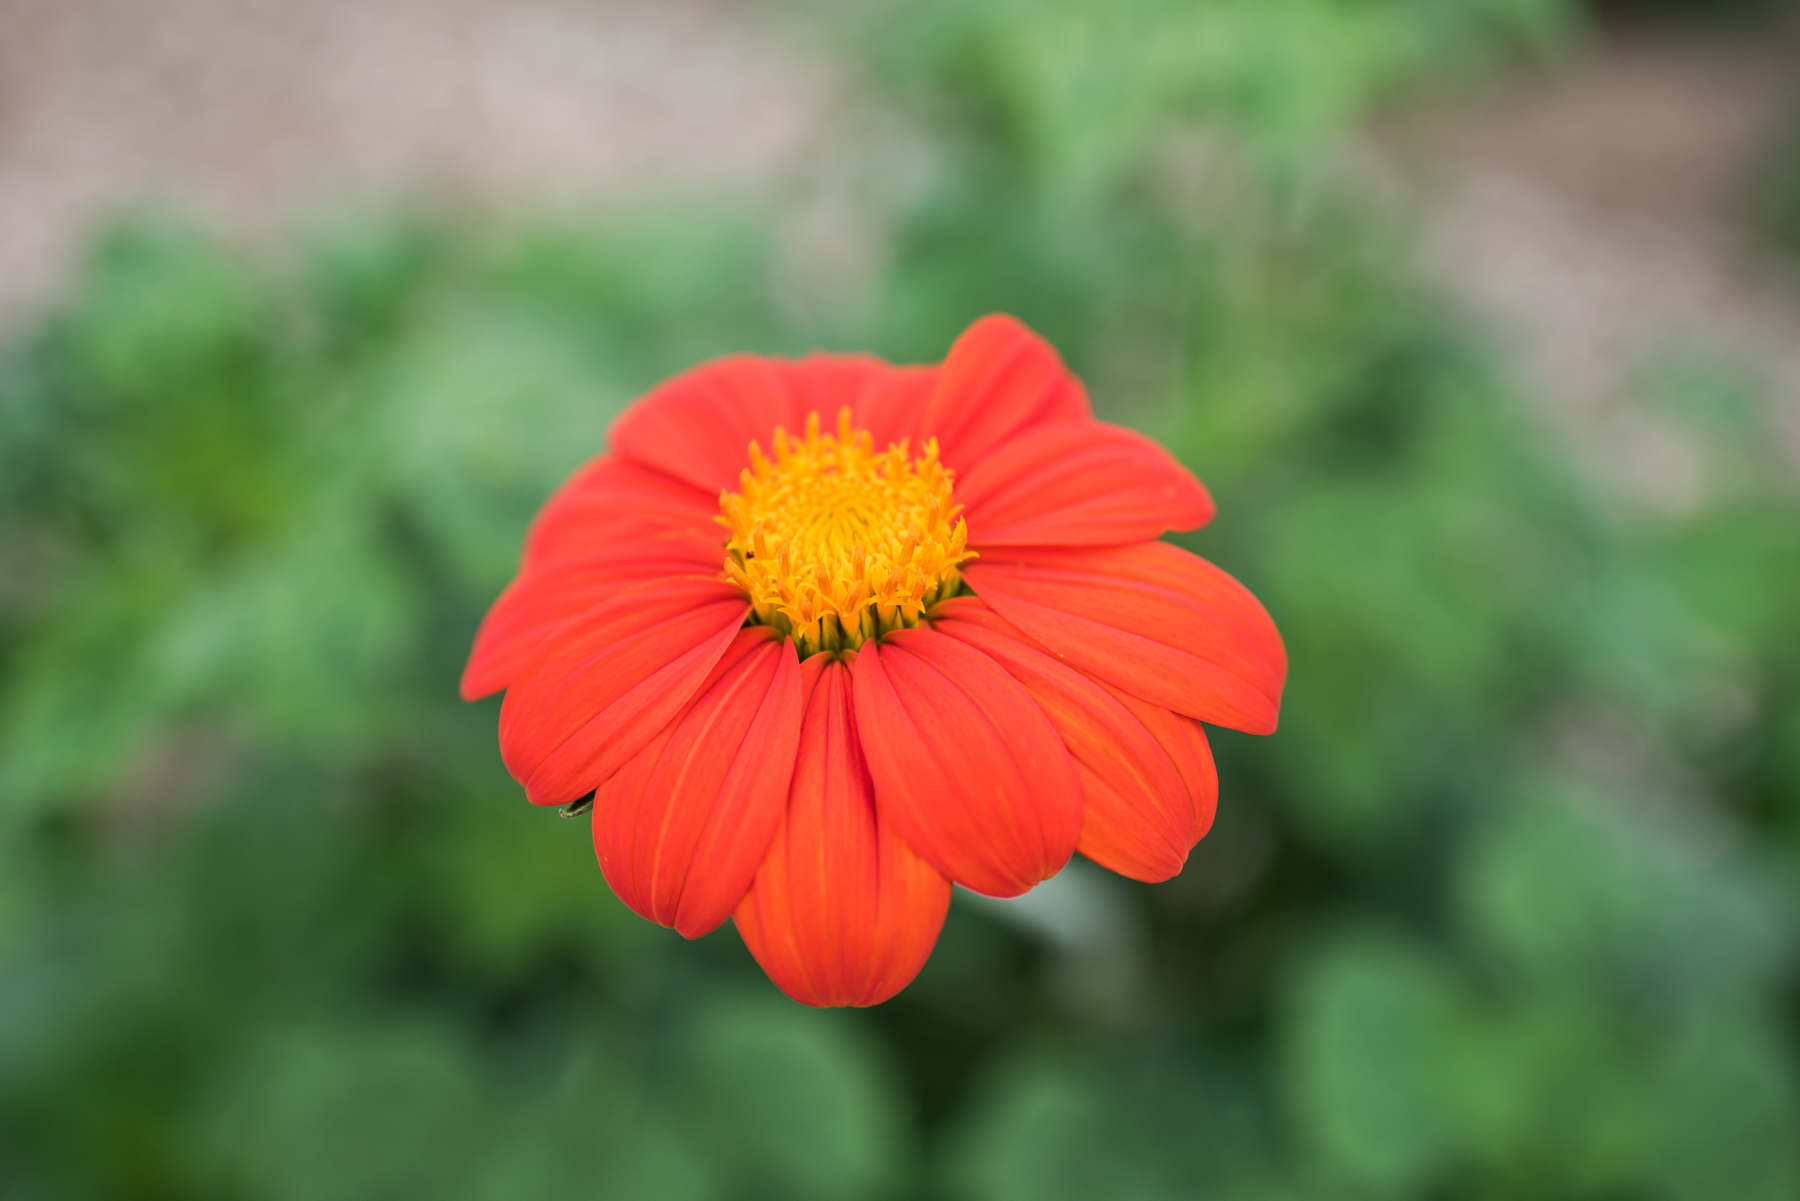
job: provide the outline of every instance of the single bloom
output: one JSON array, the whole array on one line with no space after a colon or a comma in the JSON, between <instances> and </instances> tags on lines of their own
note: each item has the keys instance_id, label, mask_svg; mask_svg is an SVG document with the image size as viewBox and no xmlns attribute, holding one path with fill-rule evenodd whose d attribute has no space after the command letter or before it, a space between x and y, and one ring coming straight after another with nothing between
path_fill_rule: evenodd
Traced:
<instances>
[{"instance_id":1,"label":"single bloom","mask_svg":"<svg viewBox=\"0 0 1800 1201\"><path fill-rule=\"evenodd\" d=\"M1218 784L1203 722L1260 734L1274 731L1287 667L1282 640L1263 606L1229 574L1159 537L1205 524L1215 509L1203 485L1151 438L1093 419L1084 388L1045 341L1010 317L994 314L971 325L939 366L895 366L868 355L719 358L665 382L618 418L606 452L586 464L549 499L527 534L519 572L481 624L460 690L470 700L504 689L499 735L504 761L535 805L590 807L597 858L611 888L633 910L692 939L732 918L755 958L784 992L807 1005L871 1005L889 998L914 978L935 944L955 883L994 897L1017 896L1060 870L1075 851L1129 878L1159 882L1176 874L1213 819Z\"/></svg>"}]
</instances>

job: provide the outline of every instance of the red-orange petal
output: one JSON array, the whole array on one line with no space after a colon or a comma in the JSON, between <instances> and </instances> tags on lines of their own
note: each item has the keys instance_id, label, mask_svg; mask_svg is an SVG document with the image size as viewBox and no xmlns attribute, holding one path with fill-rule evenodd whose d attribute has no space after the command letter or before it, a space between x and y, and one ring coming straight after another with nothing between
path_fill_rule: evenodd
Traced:
<instances>
[{"instance_id":1,"label":"red-orange petal","mask_svg":"<svg viewBox=\"0 0 1800 1201\"><path fill-rule=\"evenodd\" d=\"M525 538L524 563L529 565L582 556L609 542L678 537L709 539L722 548L725 532L715 519L719 512L717 490L706 491L661 472L611 455L603 455L589 461L556 490L536 516Z\"/></svg>"},{"instance_id":2,"label":"red-orange petal","mask_svg":"<svg viewBox=\"0 0 1800 1201\"><path fill-rule=\"evenodd\" d=\"M931 369L896 368L873 356L814 354L798 360L741 355L718 359L682 373L658 386L621 416L611 431L611 445L620 456L704 490L712 498L714 513L719 491L738 488L740 474L748 464L747 447L755 440L768 452L777 426L797 435L804 431L807 415L817 411L825 428L833 428L838 412L845 406L877 436L903 437L912 427L906 423L906 409L919 403Z\"/></svg>"},{"instance_id":3,"label":"red-orange petal","mask_svg":"<svg viewBox=\"0 0 1800 1201\"><path fill-rule=\"evenodd\" d=\"M801 665L809 692L785 815L750 891L735 911L735 922L750 951L775 983L791 998L812 1006L868 1006L886 1000L909 984L929 957L948 909L950 882L912 851L890 824L880 819L854 713L852 673L846 665L817 655Z\"/></svg>"},{"instance_id":4,"label":"red-orange petal","mask_svg":"<svg viewBox=\"0 0 1800 1201\"><path fill-rule=\"evenodd\" d=\"M852 406L854 428L868 431L877 449L905 440L916 454L919 444L919 428L936 383L938 368L934 365L890 365L876 360L881 369L860 379L854 400L841 400L848 388L819 388L819 376L808 367L819 355L794 363L791 372L797 388L807 389L806 412L819 411L822 423L829 430L842 403Z\"/></svg>"},{"instance_id":5,"label":"red-orange petal","mask_svg":"<svg viewBox=\"0 0 1800 1201\"><path fill-rule=\"evenodd\" d=\"M601 544L583 554L548 558L526 566L495 602L479 627L459 688L464 699L474 700L505 688L554 631L628 589L667 578L708 574L718 567L722 555L717 541L682 534Z\"/></svg>"},{"instance_id":6,"label":"red-orange petal","mask_svg":"<svg viewBox=\"0 0 1800 1201\"><path fill-rule=\"evenodd\" d=\"M1081 549L1015 548L992 551L964 568L973 589L1013 625L1061 659L1089 675L1153 703L1207 722L1262 735L1275 730L1286 671L1285 650L1272 620L1248 590L1219 568L1170 544L1154 542L1131 546Z\"/></svg>"},{"instance_id":7,"label":"red-orange petal","mask_svg":"<svg viewBox=\"0 0 1800 1201\"><path fill-rule=\"evenodd\" d=\"M934 608L932 628L977 648L1001 665L1022 685L1051 721L1073 758L1083 784L1083 825L1078 850L1103 866L1140 881L1161 882L1177 874L1204 829L1196 829L1196 812L1200 805L1175 759L1131 708L1103 686L1029 642L978 598L960 598Z\"/></svg>"},{"instance_id":8,"label":"red-orange petal","mask_svg":"<svg viewBox=\"0 0 1800 1201\"><path fill-rule=\"evenodd\" d=\"M694 938L711 931L728 917L749 889L781 820L799 736L801 712L800 670L793 646L765 626L740 630L686 710L596 790L592 831L601 868L617 896L640 915Z\"/></svg>"},{"instance_id":9,"label":"red-orange petal","mask_svg":"<svg viewBox=\"0 0 1800 1201\"><path fill-rule=\"evenodd\" d=\"M778 425L795 431L804 417L778 361L754 355L734 355L704 363L663 382L621 415L611 431L611 445L620 456L670 474L715 495L722 489L733 488L747 462L746 449L752 439L762 440L766 450L771 432Z\"/></svg>"},{"instance_id":10,"label":"red-orange petal","mask_svg":"<svg viewBox=\"0 0 1800 1201\"><path fill-rule=\"evenodd\" d=\"M1217 771L1204 728L1198 720L1156 705L1118 689L1102 685L1139 720L1163 749L1182 776L1191 805L1189 841L1190 847L1206 835L1213 822L1217 806L1219 787ZM1084 845L1081 849L1095 859L1099 857ZM1106 836L1103 831L1095 831L1095 840ZM1084 844L1090 833L1084 826Z\"/></svg>"},{"instance_id":11,"label":"red-orange petal","mask_svg":"<svg viewBox=\"0 0 1800 1201\"><path fill-rule=\"evenodd\" d=\"M881 644L864 645L853 671L856 718L881 814L922 858L953 881L990 896L1017 896L1060 870L1075 847L1081 828L1081 785L1060 736L1027 692L993 660L968 645L929 629L898 631Z\"/></svg>"},{"instance_id":12,"label":"red-orange petal","mask_svg":"<svg viewBox=\"0 0 1800 1201\"><path fill-rule=\"evenodd\" d=\"M1214 504L1202 484L1154 440L1128 429L1097 422L1056 422L1021 432L964 471L956 482L956 499L964 505L970 544L975 547L1010 545L1115 545L1155 539L1169 530L1195 530L1213 517Z\"/></svg>"},{"instance_id":13,"label":"red-orange petal","mask_svg":"<svg viewBox=\"0 0 1800 1201\"><path fill-rule=\"evenodd\" d=\"M500 740L503 759L534 805L566 804L595 789L674 718L706 677L742 623L749 607L739 591L720 580L677 579L635 588L568 623L559 637L548 639L510 684L501 711Z\"/></svg>"},{"instance_id":14,"label":"red-orange petal","mask_svg":"<svg viewBox=\"0 0 1800 1201\"><path fill-rule=\"evenodd\" d=\"M1091 411L1084 388L1049 344L1012 316L993 313L974 322L954 343L938 373L936 384L920 426L921 434L938 437L942 462L960 471L967 470L1024 431L1045 423L1091 418Z\"/></svg>"}]
</instances>

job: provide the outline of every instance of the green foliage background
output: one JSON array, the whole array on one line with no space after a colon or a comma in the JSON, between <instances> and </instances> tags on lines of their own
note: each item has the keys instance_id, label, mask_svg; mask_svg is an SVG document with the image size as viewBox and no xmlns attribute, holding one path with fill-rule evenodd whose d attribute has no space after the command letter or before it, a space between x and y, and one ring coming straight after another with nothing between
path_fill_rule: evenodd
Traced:
<instances>
[{"instance_id":1,"label":"green foliage background","mask_svg":"<svg viewBox=\"0 0 1800 1201\"><path fill-rule=\"evenodd\" d=\"M255 261L175 218L143 216L101 237L72 295L8 352L0 369L0 1198L493 1199L1356 1199L1775 1201L1800 1195L1793 973L1800 891L1800 504L1773 452L1756 386L1728 364L1676 363L1650 380L1645 401L1705 446L1708 488L1697 507L1644 511L1599 494L1530 414L1505 366L1414 276L1404 229L1347 183L1340 150L1376 102L1523 54L1552 52L1579 22L1560 0L932 0L813 13L862 64L869 130L903 129L904 171L876 148L845 171L879 225L875 265L844 283L796 251L778 206L692 202L508 224L391 213L331 221L278 262ZM1244 578L1278 618L1294 664L1280 733L1262 741L1220 733L1221 816L1179 880L1153 889L1084 875L1114 920L1103 946L1048 939L1002 909L958 901L934 959L911 990L875 1012L810 1012L780 997L727 929L690 945L627 914L604 888L584 826L529 808L498 762L494 704L460 705L453 687L476 620L508 576L529 514L647 384L711 353L832 346L935 359L972 316L1009 309L1051 335L1089 381L1102 412L1165 438L1215 490L1222 516L1187 543Z\"/></svg>"}]
</instances>

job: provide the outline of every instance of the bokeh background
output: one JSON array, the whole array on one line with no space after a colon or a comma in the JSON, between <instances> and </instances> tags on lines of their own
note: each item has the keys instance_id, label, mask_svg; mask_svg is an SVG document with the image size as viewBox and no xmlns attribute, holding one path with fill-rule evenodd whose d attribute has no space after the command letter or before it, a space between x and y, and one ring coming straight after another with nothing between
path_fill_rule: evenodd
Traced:
<instances>
[{"instance_id":1,"label":"bokeh background","mask_svg":"<svg viewBox=\"0 0 1800 1201\"><path fill-rule=\"evenodd\" d=\"M1800 24L1783 5L1515 0L665 0L0 0L0 1198L142 1201L837 1201L1343 1201L1789 1201L1800 1189ZM970 318L1002 308L1049 334L1089 382L1101 413L1164 438L1214 489L1221 516L1184 543L1250 583L1286 633L1294 667L1277 736L1215 736L1223 785L1217 825L1174 882L1140 887L1082 864L1011 904L958 895L936 954L911 990L875 1011L807 1011L768 985L729 927L692 944L627 914L602 883L584 824L529 807L498 761L494 702L465 707L453 687L477 619L508 577L529 514L649 383L713 353L840 348L935 360Z\"/></svg>"}]
</instances>

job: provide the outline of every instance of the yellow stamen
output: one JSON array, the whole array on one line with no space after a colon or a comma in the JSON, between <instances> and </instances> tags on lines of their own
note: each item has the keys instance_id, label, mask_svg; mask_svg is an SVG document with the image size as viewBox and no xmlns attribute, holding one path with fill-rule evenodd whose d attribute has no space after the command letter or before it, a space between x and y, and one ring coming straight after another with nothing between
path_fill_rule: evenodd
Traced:
<instances>
[{"instance_id":1,"label":"yellow stamen","mask_svg":"<svg viewBox=\"0 0 1800 1201\"><path fill-rule=\"evenodd\" d=\"M719 521L728 529L724 573L751 598L752 620L793 636L801 655L849 650L894 629L917 627L926 608L961 590L960 564L976 556L966 549L967 530L953 497L953 473L939 462L935 439L926 440L921 456L911 458L905 440L877 454L870 432L854 429L848 407L839 414L836 434L821 434L818 413L808 415L804 440L775 430L772 462L753 441L738 492L721 493Z\"/></svg>"}]
</instances>

